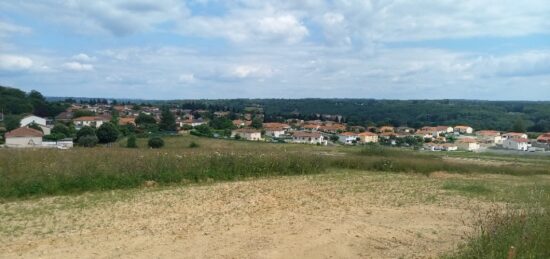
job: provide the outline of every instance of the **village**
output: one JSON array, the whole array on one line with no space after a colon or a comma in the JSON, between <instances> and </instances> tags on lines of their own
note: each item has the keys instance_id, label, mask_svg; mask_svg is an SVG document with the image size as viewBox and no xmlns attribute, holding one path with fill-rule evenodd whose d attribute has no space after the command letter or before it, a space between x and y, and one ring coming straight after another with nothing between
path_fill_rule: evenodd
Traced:
<instances>
[{"instance_id":1,"label":"village","mask_svg":"<svg viewBox=\"0 0 550 259\"><path fill-rule=\"evenodd\" d=\"M403 126L398 127L387 125L371 126L367 127L352 125L342 122L342 115L319 115L317 120L306 120L295 118L280 119L276 122L265 121L261 108L253 107L242 112L199 109L194 110L173 107L165 108L173 117L174 126L171 134L191 134L216 138L283 143L295 143L319 145L380 145L411 148L428 151L458 151L481 152L489 150L543 152L550 150L550 133L543 133L534 138L523 132L504 132L488 129L475 129L467 125L441 126L426 126L419 128ZM85 127L99 129L104 124L116 124L121 136L136 134L143 137L159 134L158 125L163 120L162 107L112 103L92 104L73 103L70 107L53 118L44 118L30 114L21 119L17 128L5 133L4 148L50 148L67 149L78 145L78 132Z\"/></svg>"}]
</instances>

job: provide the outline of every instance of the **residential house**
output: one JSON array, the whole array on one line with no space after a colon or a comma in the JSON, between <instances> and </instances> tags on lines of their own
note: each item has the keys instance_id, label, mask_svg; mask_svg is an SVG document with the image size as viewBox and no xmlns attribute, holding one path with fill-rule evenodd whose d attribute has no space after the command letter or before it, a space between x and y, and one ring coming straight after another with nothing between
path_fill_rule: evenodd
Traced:
<instances>
[{"instance_id":1,"label":"residential house","mask_svg":"<svg viewBox=\"0 0 550 259\"><path fill-rule=\"evenodd\" d=\"M303 129L307 131L317 131L320 127L320 125L316 124L306 124L302 126L302 130Z\"/></svg>"},{"instance_id":2,"label":"residential house","mask_svg":"<svg viewBox=\"0 0 550 259\"><path fill-rule=\"evenodd\" d=\"M541 135L537 138L537 142L539 143L550 144L550 133L545 133Z\"/></svg>"},{"instance_id":3,"label":"residential house","mask_svg":"<svg viewBox=\"0 0 550 259\"><path fill-rule=\"evenodd\" d=\"M453 130L455 133L464 134L472 134L473 132L473 128L469 126L459 125L460 126L455 126Z\"/></svg>"},{"instance_id":4,"label":"residential house","mask_svg":"<svg viewBox=\"0 0 550 259\"><path fill-rule=\"evenodd\" d=\"M98 128L104 123L108 122L112 119L111 118L107 116L81 116L83 117L76 118L73 120L76 129L79 129L85 126L93 127Z\"/></svg>"},{"instance_id":5,"label":"residential house","mask_svg":"<svg viewBox=\"0 0 550 259\"><path fill-rule=\"evenodd\" d=\"M468 151L477 151L480 149L480 145L475 138L462 138L456 141L457 148Z\"/></svg>"},{"instance_id":6,"label":"residential house","mask_svg":"<svg viewBox=\"0 0 550 259\"><path fill-rule=\"evenodd\" d=\"M360 138L358 134L359 133L351 132L343 132L338 135L339 139L339 142L350 145L353 144L357 143L359 140L360 142Z\"/></svg>"},{"instance_id":7,"label":"residential house","mask_svg":"<svg viewBox=\"0 0 550 259\"><path fill-rule=\"evenodd\" d=\"M135 120L135 118L131 117L122 117L118 119L118 123L120 126L131 125L136 125Z\"/></svg>"},{"instance_id":8,"label":"residential house","mask_svg":"<svg viewBox=\"0 0 550 259\"><path fill-rule=\"evenodd\" d=\"M456 151L458 150L458 146L456 144L452 143L445 143L440 145L442 146L441 147L443 151Z\"/></svg>"},{"instance_id":9,"label":"residential house","mask_svg":"<svg viewBox=\"0 0 550 259\"><path fill-rule=\"evenodd\" d=\"M444 133L444 134L448 133L452 133L454 132L454 128L449 126L436 126L435 128L438 132L439 134Z\"/></svg>"},{"instance_id":10,"label":"residential house","mask_svg":"<svg viewBox=\"0 0 550 259\"><path fill-rule=\"evenodd\" d=\"M478 131L475 133L481 143L488 144L492 145L497 144L501 145L503 141L502 138L501 134L499 131L489 130L480 130L482 131Z\"/></svg>"},{"instance_id":11,"label":"residential house","mask_svg":"<svg viewBox=\"0 0 550 259\"><path fill-rule=\"evenodd\" d=\"M363 143L376 143L380 140L378 140L378 135L374 133L370 132L361 132L363 133L359 133L358 136L360 138L360 142Z\"/></svg>"},{"instance_id":12,"label":"residential house","mask_svg":"<svg viewBox=\"0 0 550 259\"><path fill-rule=\"evenodd\" d=\"M234 138L238 135L240 138L253 141L257 141L262 140L261 135L261 131L256 129L248 128L242 128L240 129L232 130L231 137Z\"/></svg>"},{"instance_id":13,"label":"residential house","mask_svg":"<svg viewBox=\"0 0 550 259\"><path fill-rule=\"evenodd\" d=\"M51 132L52 126L51 128L48 124L47 126L47 120L44 118L33 115L29 115L20 120L20 127L26 127L33 123L39 126L42 130L42 131L45 135L49 135Z\"/></svg>"},{"instance_id":14,"label":"residential house","mask_svg":"<svg viewBox=\"0 0 550 259\"><path fill-rule=\"evenodd\" d=\"M415 129L414 128L406 127L399 127L395 129L396 133L409 133L411 134L415 132Z\"/></svg>"},{"instance_id":15,"label":"residential house","mask_svg":"<svg viewBox=\"0 0 550 259\"><path fill-rule=\"evenodd\" d=\"M436 131L422 130L423 129L416 131L415 136L417 136L423 138L424 140L427 139L432 139L437 136L437 132Z\"/></svg>"},{"instance_id":16,"label":"residential house","mask_svg":"<svg viewBox=\"0 0 550 259\"><path fill-rule=\"evenodd\" d=\"M528 139L528 135L524 133L510 132L502 135L502 139L503 141L509 139Z\"/></svg>"},{"instance_id":17,"label":"residential house","mask_svg":"<svg viewBox=\"0 0 550 259\"><path fill-rule=\"evenodd\" d=\"M346 130L346 126L342 124L332 123L334 124L326 125L322 125L318 127L318 130L327 133L332 134L336 134L342 132Z\"/></svg>"},{"instance_id":18,"label":"residential house","mask_svg":"<svg viewBox=\"0 0 550 259\"><path fill-rule=\"evenodd\" d=\"M394 129L394 127L392 126L381 126L378 130L379 133L390 132L395 132Z\"/></svg>"},{"instance_id":19,"label":"residential house","mask_svg":"<svg viewBox=\"0 0 550 259\"><path fill-rule=\"evenodd\" d=\"M297 131L299 132L294 132L292 136L292 142L295 143L317 144L323 145L327 145L328 141L324 138L324 136L317 132L309 132Z\"/></svg>"},{"instance_id":20,"label":"residential house","mask_svg":"<svg viewBox=\"0 0 550 259\"><path fill-rule=\"evenodd\" d=\"M273 137L278 138L285 134L286 132L286 130L284 128L280 127L264 127L265 133L265 135Z\"/></svg>"},{"instance_id":21,"label":"residential house","mask_svg":"<svg viewBox=\"0 0 550 259\"><path fill-rule=\"evenodd\" d=\"M61 122L65 122L63 123L70 122L73 118L73 112L71 111L66 111L59 114L55 117L55 120Z\"/></svg>"},{"instance_id":22,"label":"residential house","mask_svg":"<svg viewBox=\"0 0 550 259\"><path fill-rule=\"evenodd\" d=\"M503 141L503 148L522 151L527 151L531 145L529 144L529 140L525 138L509 138Z\"/></svg>"},{"instance_id":23,"label":"residential house","mask_svg":"<svg viewBox=\"0 0 550 259\"><path fill-rule=\"evenodd\" d=\"M189 125L193 127L199 126L202 125L207 124L207 120L206 122L203 118L200 118L196 119L190 119L183 121L181 121L179 126L182 127L184 126L182 125Z\"/></svg>"},{"instance_id":24,"label":"residential house","mask_svg":"<svg viewBox=\"0 0 550 259\"><path fill-rule=\"evenodd\" d=\"M34 129L26 127L21 127L6 133L5 136L5 143L7 147L19 148L38 147L42 147L42 137L45 135L41 131Z\"/></svg>"},{"instance_id":25,"label":"residential house","mask_svg":"<svg viewBox=\"0 0 550 259\"><path fill-rule=\"evenodd\" d=\"M233 120L232 122L234 126L239 128L246 127L250 126L252 122L249 120L244 120L236 119L238 120Z\"/></svg>"},{"instance_id":26,"label":"residential house","mask_svg":"<svg viewBox=\"0 0 550 259\"><path fill-rule=\"evenodd\" d=\"M286 124L287 123L270 122L268 123L264 123L262 124L263 128L280 128L286 130L290 129L291 128L290 125Z\"/></svg>"}]
</instances>

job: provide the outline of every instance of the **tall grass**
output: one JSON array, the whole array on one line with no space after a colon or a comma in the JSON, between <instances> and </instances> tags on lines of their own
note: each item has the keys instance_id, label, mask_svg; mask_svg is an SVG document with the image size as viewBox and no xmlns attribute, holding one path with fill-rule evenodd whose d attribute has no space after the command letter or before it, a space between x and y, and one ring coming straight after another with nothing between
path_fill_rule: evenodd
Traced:
<instances>
[{"instance_id":1,"label":"tall grass","mask_svg":"<svg viewBox=\"0 0 550 259\"><path fill-rule=\"evenodd\" d=\"M457 259L468 258L507 258L511 259L520 258L550 258L550 193L547 187L542 189L536 189L532 191L533 197L523 203L520 208L509 207L504 209L496 207L482 214L476 222L474 227L478 230L463 247L453 254L444 257Z\"/></svg>"},{"instance_id":2,"label":"tall grass","mask_svg":"<svg viewBox=\"0 0 550 259\"><path fill-rule=\"evenodd\" d=\"M0 198L12 198L32 196L64 194L98 190L123 189L141 186L144 181L155 181L162 185L185 182L226 181L254 177L285 175L312 174L322 173L331 168L352 169L368 171L403 172L428 174L439 171L466 173L547 174L550 170L536 167L489 166L457 164L444 160L439 157L404 151L395 151L387 149L333 154L323 154L301 151L294 146L290 151L284 152L280 147L270 152L265 145L255 150L252 146L241 151L237 149L222 149L221 153L206 147L197 149L181 148L171 148L158 150L142 149L104 148L62 150L22 150L6 149L0 150Z\"/></svg>"}]
</instances>

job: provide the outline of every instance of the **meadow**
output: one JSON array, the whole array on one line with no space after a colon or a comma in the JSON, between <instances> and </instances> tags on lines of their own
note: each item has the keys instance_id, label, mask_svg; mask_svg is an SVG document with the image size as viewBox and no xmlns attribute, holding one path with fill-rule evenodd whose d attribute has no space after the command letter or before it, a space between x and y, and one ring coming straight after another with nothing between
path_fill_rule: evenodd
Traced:
<instances>
[{"instance_id":1,"label":"meadow","mask_svg":"<svg viewBox=\"0 0 550 259\"><path fill-rule=\"evenodd\" d=\"M0 149L0 204L14 204L25 202L39 201L48 197L75 197L108 191L133 193L149 181L154 181L159 189L189 187L220 182L249 181L255 179L269 179L281 177L318 177L330 174L333 180L352 175L383 175L387 181L409 175L418 181L418 185L442 173L447 177L434 187L447 195L457 195L468 199L497 204L494 210L479 210L484 213L472 228L476 230L459 250L443 255L450 258L503 258L509 253L516 253L518 258L533 258L548 257L549 234L541 229L550 229L548 210L550 206L550 162L543 157L513 157L486 155L477 156L471 153L425 153L409 150L383 148L378 146L352 147L265 143L201 138L193 136L165 137L166 146L161 149L147 149L145 139L138 139L138 149L124 148L125 139L110 147L76 148L69 150L26 150ZM440 193L421 198L423 202L440 199ZM407 198L402 197L400 202L407 202Z\"/></svg>"}]
</instances>

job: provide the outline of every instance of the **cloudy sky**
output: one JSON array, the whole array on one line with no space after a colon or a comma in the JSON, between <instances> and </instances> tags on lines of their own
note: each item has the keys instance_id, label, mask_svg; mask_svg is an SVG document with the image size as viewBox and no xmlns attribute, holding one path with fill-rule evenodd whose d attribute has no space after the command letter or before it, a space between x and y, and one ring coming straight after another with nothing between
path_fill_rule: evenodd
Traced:
<instances>
[{"instance_id":1,"label":"cloudy sky","mask_svg":"<svg viewBox=\"0 0 550 259\"><path fill-rule=\"evenodd\" d=\"M316 0L99 0L90 1L68 0L14 1L0 1L0 84L28 90L35 89L49 96L123 97L155 99L264 97L269 98L336 97L401 99L418 99L459 98L501 100L550 100L550 5L547 0L361 0L322 1Z\"/></svg>"}]
</instances>

